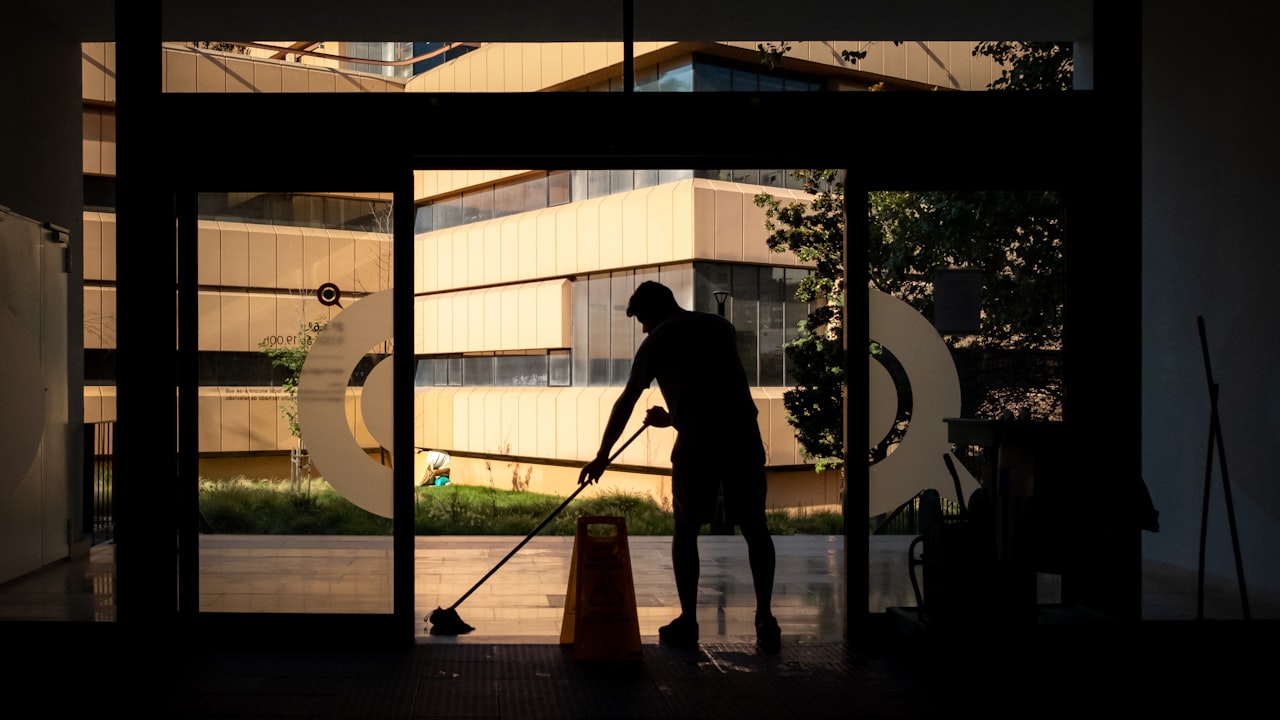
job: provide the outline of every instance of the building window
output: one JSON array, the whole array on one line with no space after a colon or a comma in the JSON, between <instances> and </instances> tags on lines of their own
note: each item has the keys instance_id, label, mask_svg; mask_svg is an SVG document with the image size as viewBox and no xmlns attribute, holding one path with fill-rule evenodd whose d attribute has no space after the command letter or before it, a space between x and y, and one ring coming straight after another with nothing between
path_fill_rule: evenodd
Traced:
<instances>
[{"instance_id":1,"label":"building window","mask_svg":"<svg viewBox=\"0 0 1280 720\"><path fill-rule=\"evenodd\" d=\"M698 177L731 182L800 189L800 183L790 176L790 169L741 169L645 169L579 170L557 171L505 182L497 185L469 190L463 193L435 200L418 208L415 215L415 233L419 234L484 220L566 204Z\"/></svg>"},{"instance_id":2,"label":"building window","mask_svg":"<svg viewBox=\"0 0 1280 720\"><path fill-rule=\"evenodd\" d=\"M263 387L280 387L286 378L287 371L273 365L271 358L262 352L246 351L201 351L197 353L198 384L205 387L228 386ZM353 387L361 387L370 372L387 355L370 353L361 358L352 371L348 384Z\"/></svg>"},{"instance_id":3,"label":"building window","mask_svg":"<svg viewBox=\"0 0 1280 720\"><path fill-rule=\"evenodd\" d=\"M493 188L486 188L479 191L463 193L461 197L461 213L462 219L459 224L468 224L491 219L495 217L495 193Z\"/></svg>"},{"instance_id":4,"label":"building window","mask_svg":"<svg viewBox=\"0 0 1280 720\"><path fill-rule=\"evenodd\" d=\"M495 386L511 387L548 386L548 363L546 354L532 355L504 355L494 356L495 380Z\"/></svg>"},{"instance_id":5,"label":"building window","mask_svg":"<svg viewBox=\"0 0 1280 720\"><path fill-rule=\"evenodd\" d=\"M464 386L479 387L490 387L495 385L494 363L492 355L464 355L462 359L462 382Z\"/></svg>"},{"instance_id":6,"label":"building window","mask_svg":"<svg viewBox=\"0 0 1280 720\"><path fill-rule=\"evenodd\" d=\"M430 205L432 212L431 222L433 229L438 230L457 226L463 223L462 196L457 196L437 200Z\"/></svg>"},{"instance_id":7,"label":"building window","mask_svg":"<svg viewBox=\"0 0 1280 720\"><path fill-rule=\"evenodd\" d=\"M231 193L199 193L197 211L199 219L270 224L283 226L314 227L359 231L386 232L391 205L388 201L325 195L314 195L298 193Z\"/></svg>"},{"instance_id":8,"label":"building window","mask_svg":"<svg viewBox=\"0 0 1280 720\"><path fill-rule=\"evenodd\" d=\"M739 354L750 382L759 386L789 386L794 384L785 352L785 345L799 336L798 324L809 314L809 305L794 299L800 280L812 272L802 268L731 265L720 263L694 263L697 288L695 308L709 312L719 312L719 307L712 294L719 289L729 292L724 309L725 316L734 324L738 337Z\"/></svg>"},{"instance_id":9,"label":"building window","mask_svg":"<svg viewBox=\"0 0 1280 720\"><path fill-rule=\"evenodd\" d=\"M566 387L572 385L572 372L571 351L567 350L551 350L548 354L548 385L555 387Z\"/></svg>"},{"instance_id":10,"label":"building window","mask_svg":"<svg viewBox=\"0 0 1280 720\"><path fill-rule=\"evenodd\" d=\"M342 54L350 57L384 61L395 61L408 60L414 57L414 42L345 42L342 48ZM368 63L342 62L344 68L351 71L375 74L391 77L408 78L414 73L414 65L380 65Z\"/></svg>"},{"instance_id":11,"label":"building window","mask_svg":"<svg viewBox=\"0 0 1280 720\"><path fill-rule=\"evenodd\" d=\"M569 203L571 200L571 176L569 171L555 171L548 174L548 206L556 206Z\"/></svg>"},{"instance_id":12,"label":"building window","mask_svg":"<svg viewBox=\"0 0 1280 720\"><path fill-rule=\"evenodd\" d=\"M713 292L724 289L730 293L724 312L736 329L739 353L751 385L780 386L792 385L783 346L798 335L797 325L809 313L809 306L793 299L799 281L811 272L804 269L697 262L593 274L573 281L571 293L571 348L421 357L417 373L417 386L611 386L623 386L628 379L636 349L645 337L636 320L626 316L625 309L635 286L650 279L669 286L681 307L708 312L720 311Z\"/></svg>"}]
</instances>

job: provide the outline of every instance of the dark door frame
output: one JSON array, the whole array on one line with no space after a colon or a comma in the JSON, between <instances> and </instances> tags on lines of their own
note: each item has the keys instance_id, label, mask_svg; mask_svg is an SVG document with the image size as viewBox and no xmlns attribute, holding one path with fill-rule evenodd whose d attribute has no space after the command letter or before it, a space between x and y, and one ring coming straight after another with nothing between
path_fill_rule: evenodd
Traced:
<instances>
[{"instance_id":1,"label":"dark door frame","mask_svg":"<svg viewBox=\"0 0 1280 720\"><path fill-rule=\"evenodd\" d=\"M118 225L122 248L119 275L118 597L120 622L158 628L206 627L191 610L192 558L193 496L159 491L133 478L175 477L177 489L190 484L192 456L174 453L171 473L157 447L192 447L190 406L175 404L174 389L190 394L189 304L173 312L173 290L153 269L177 267L179 296L191 283L192 263L179 248L192 227L193 192L245 187L249 180L294 190L392 186L396 195L395 252L412 258L412 169L438 168L845 167L855 179L873 172L880 188L981 189L1060 188L1067 194L1071 246L1067 273L1070 333L1065 348L1072 442L1084 447L1095 440L1084 428L1105 426L1117 415L1131 420L1107 437L1110 444L1140 448L1139 346L1140 176L1136 64L1104 77L1104 61L1134 61L1138 46L1108 53L1110 34L1098 32L1098 90L1043 95L1006 93L835 93L687 94L605 93L314 95L162 94L155 45L144 26L118 41ZM1102 510L1089 540L1098 604L1122 617L1133 616L1140 599L1140 532ZM412 533L397 522L394 609L391 618L333 618L352 627L325 627L325 642L412 642ZM315 618L269 616L262 625L242 616L211 629L220 637L306 639L316 636ZM846 536L849 562L849 638L856 641L867 623L866 537L858 533ZM866 437L865 385L849 384L847 437ZM412 517L409 469L395 474L397 517ZM397 344L396 387L412 387L411 343ZM396 296L395 335L412 337L411 301ZM1105 474L1119 480L1139 475L1137 453L1111 462ZM396 405L396 443L412 445L412 409ZM155 342L154 329L178 325L181 349ZM412 263L398 263L395 282L411 299ZM850 353L849 378L866 377L865 353ZM866 517L866 500L848 492L847 517ZM1082 458L1074 475L1096 479L1098 469ZM146 263L124 260L144 247ZM1124 17L1126 27L1136 38L1137 18ZM871 189L849 182L849 197ZM863 252L850 245L850 270ZM1101 282L1109 289L1105 300L1094 295ZM169 138L158 153L154 140ZM851 338L866 330L850 325Z\"/></svg>"}]
</instances>

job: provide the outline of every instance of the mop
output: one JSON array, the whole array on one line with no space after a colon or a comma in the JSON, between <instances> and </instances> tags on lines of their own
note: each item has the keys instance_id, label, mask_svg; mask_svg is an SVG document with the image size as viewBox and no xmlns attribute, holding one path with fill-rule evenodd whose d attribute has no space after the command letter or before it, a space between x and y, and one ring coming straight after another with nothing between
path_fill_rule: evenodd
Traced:
<instances>
[{"instance_id":1,"label":"mop","mask_svg":"<svg viewBox=\"0 0 1280 720\"><path fill-rule=\"evenodd\" d=\"M430 633L441 635L458 635L472 632L475 628L463 621L455 609L464 601L561 512L565 509L568 505L590 483L583 483L571 494L529 534L519 543L496 565L473 586L448 608L439 607L430 613L426 619L432 625ZM608 459L606 466L611 463L649 426L646 422L616 450Z\"/></svg>"}]
</instances>

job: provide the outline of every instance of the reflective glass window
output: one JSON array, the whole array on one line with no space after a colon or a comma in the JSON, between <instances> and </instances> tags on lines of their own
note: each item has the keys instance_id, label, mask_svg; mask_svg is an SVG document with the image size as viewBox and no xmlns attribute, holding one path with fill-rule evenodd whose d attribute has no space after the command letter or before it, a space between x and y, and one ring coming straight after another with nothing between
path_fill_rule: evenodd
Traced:
<instances>
[{"instance_id":1,"label":"reflective glass window","mask_svg":"<svg viewBox=\"0 0 1280 720\"><path fill-rule=\"evenodd\" d=\"M548 355L548 384L552 386L568 386L572 385L571 360L571 353L567 350L551 350Z\"/></svg>"},{"instance_id":2,"label":"reflective glass window","mask_svg":"<svg viewBox=\"0 0 1280 720\"><path fill-rule=\"evenodd\" d=\"M484 188L477 191L463 193L462 198L462 217L464 223L472 223L490 219L494 217L494 193L492 188Z\"/></svg>"},{"instance_id":3,"label":"reflective glass window","mask_svg":"<svg viewBox=\"0 0 1280 720\"><path fill-rule=\"evenodd\" d=\"M611 292L609 275L592 275L588 283L588 341L586 349L589 363L587 379L587 385L600 386L609 384L609 373L611 318Z\"/></svg>"},{"instance_id":4,"label":"reflective glass window","mask_svg":"<svg viewBox=\"0 0 1280 720\"><path fill-rule=\"evenodd\" d=\"M624 385L628 376L634 351L634 330L636 323L633 318L627 316L625 312L630 297L634 290L635 282L633 271L621 271L612 274L610 285L611 290L610 325L610 385Z\"/></svg>"},{"instance_id":5,"label":"reflective glass window","mask_svg":"<svg viewBox=\"0 0 1280 720\"><path fill-rule=\"evenodd\" d=\"M660 90L659 81L658 68L655 64L650 66L636 68L635 73L635 89L639 92L648 92Z\"/></svg>"},{"instance_id":6,"label":"reflective glass window","mask_svg":"<svg viewBox=\"0 0 1280 720\"><path fill-rule=\"evenodd\" d=\"M569 171L555 171L550 173L547 178L547 198L548 206L555 206L568 203L571 199L571 176Z\"/></svg>"},{"instance_id":7,"label":"reflective glass window","mask_svg":"<svg viewBox=\"0 0 1280 720\"><path fill-rule=\"evenodd\" d=\"M572 376L578 384L586 384L589 377L588 366L589 309L588 296L589 281L583 278L574 280L571 287L572 299L571 332L573 352L571 357L572 367Z\"/></svg>"},{"instance_id":8,"label":"reflective glass window","mask_svg":"<svg viewBox=\"0 0 1280 720\"><path fill-rule=\"evenodd\" d=\"M651 187L660 183L658 170L647 169L649 170L634 170L634 188L639 189Z\"/></svg>"},{"instance_id":9,"label":"reflective glass window","mask_svg":"<svg viewBox=\"0 0 1280 720\"><path fill-rule=\"evenodd\" d=\"M496 386L548 386L548 378L547 355L541 353L535 355L499 355L494 358L495 368Z\"/></svg>"},{"instance_id":10,"label":"reflective glass window","mask_svg":"<svg viewBox=\"0 0 1280 720\"><path fill-rule=\"evenodd\" d=\"M494 386L494 364L492 355L469 355L462 358L462 366L463 384L467 386Z\"/></svg>"},{"instance_id":11,"label":"reflective glass window","mask_svg":"<svg viewBox=\"0 0 1280 720\"><path fill-rule=\"evenodd\" d=\"M495 186L494 190L493 217L503 217L525 211L522 182L513 182Z\"/></svg>"},{"instance_id":12,"label":"reflective glass window","mask_svg":"<svg viewBox=\"0 0 1280 720\"><path fill-rule=\"evenodd\" d=\"M419 234L432 231L434 228L432 220L433 209L431 205L424 205L416 208L415 213L415 220L414 233Z\"/></svg>"},{"instance_id":13,"label":"reflective glass window","mask_svg":"<svg viewBox=\"0 0 1280 720\"><path fill-rule=\"evenodd\" d=\"M784 343L789 343L799 338L799 324L807 318L809 311L809 305L796 299L796 295L801 280L810 275L812 271L801 269L789 268L784 271L784 312L783 323L784 335L783 339ZM784 385L795 385L795 381L789 361L787 362L784 375Z\"/></svg>"},{"instance_id":14,"label":"reflective glass window","mask_svg":"<svg viewBox=\"0 0 1280 720\"><path fill-rule=\"evenodd\" d=\"M784 272L783 268L760 268L759 357L760 374L758 382L763 386L779 386L783 384L785 367L783 346L785 342L784 307L786 290Z\"/></svg>"},{"instance_id":15,"label":"reflective glass window","mask_svg":"<svg viewBox=\"0 0 1280 720\"><path fill-rule=\"evenodd\" d=\"M698 62L693 64L693 73L694 83L693 88L695 92L726 92L732 90L732 72L727 68Z\"/></svg>"},{"instance_id":16,"label":"reflective glass window","mask_svg":"<svg viewBox=\"0 0 1280 720\"><path fill-rule=\"evenodd\" d=\"M522 206L525 211L531 210L542 209L549 207L548 198L548 184L546 175L541 175L523 180L520 184L522 195Z\"/></svg>"},{"instance_id":17,"label":"reflective glass window","mask_svg":"<svg viewBox=\"0 0 1280 720\"><path fill-rule=\"evenodd\" d=\"M754 92L758 90L758 73L735 69L731 71L731 86L733 91L738 92Z\"/></svg>"},{"instance_id":18,"label":"reflective glass window","mask_svg":"<svg viewBox=\"0 0 1280 720\"><path fill-rule=\"evenodd\" d=\"M658 70L658 90L665 92L691 92L693 88L693 66L689 57L679 60L660 64Z\"/></svg>"},{"instance_id":19,"label":"reflective glass window","mask_svg":"<svg viewBox=\"0 0 1280 720\"><path fill-rule=\"evenodd\" d=\"M433 228L437 230L453 227L462 224L462 196L456 196L435 201L431 206L433 215L432 220Z\"/></svg>"}]
</instances>

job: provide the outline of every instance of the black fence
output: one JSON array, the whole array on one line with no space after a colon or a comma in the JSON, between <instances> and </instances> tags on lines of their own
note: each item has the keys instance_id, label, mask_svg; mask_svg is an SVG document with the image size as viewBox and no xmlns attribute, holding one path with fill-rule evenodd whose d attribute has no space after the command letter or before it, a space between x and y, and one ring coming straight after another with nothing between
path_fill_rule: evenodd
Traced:
<instances>
[{"instance_id":1,"label":"black fence","mask_svg":"<svg viewBox=\"0 0 1280 720\"><path fill-rule=\"evenodd\" d=\"M893 511L872 520L871 535L916 535L920 533L921 496L924 492L921 491ZM961 516L960 504L945 498L941 498L941 507L944 518L957 518Z\"/></svg>"},{"instance_id":2,"label":"black fence","mask_svg":"<svg viewBox=\"0 0 1280 720\"><path fill-rule=\"evenodd\" d=\"M102 421L85 424L84 453L83 532L92 539L92 545L111 541L114 537L114 521L112 480L115 421Z\"/></svg>"}]
</instances>

